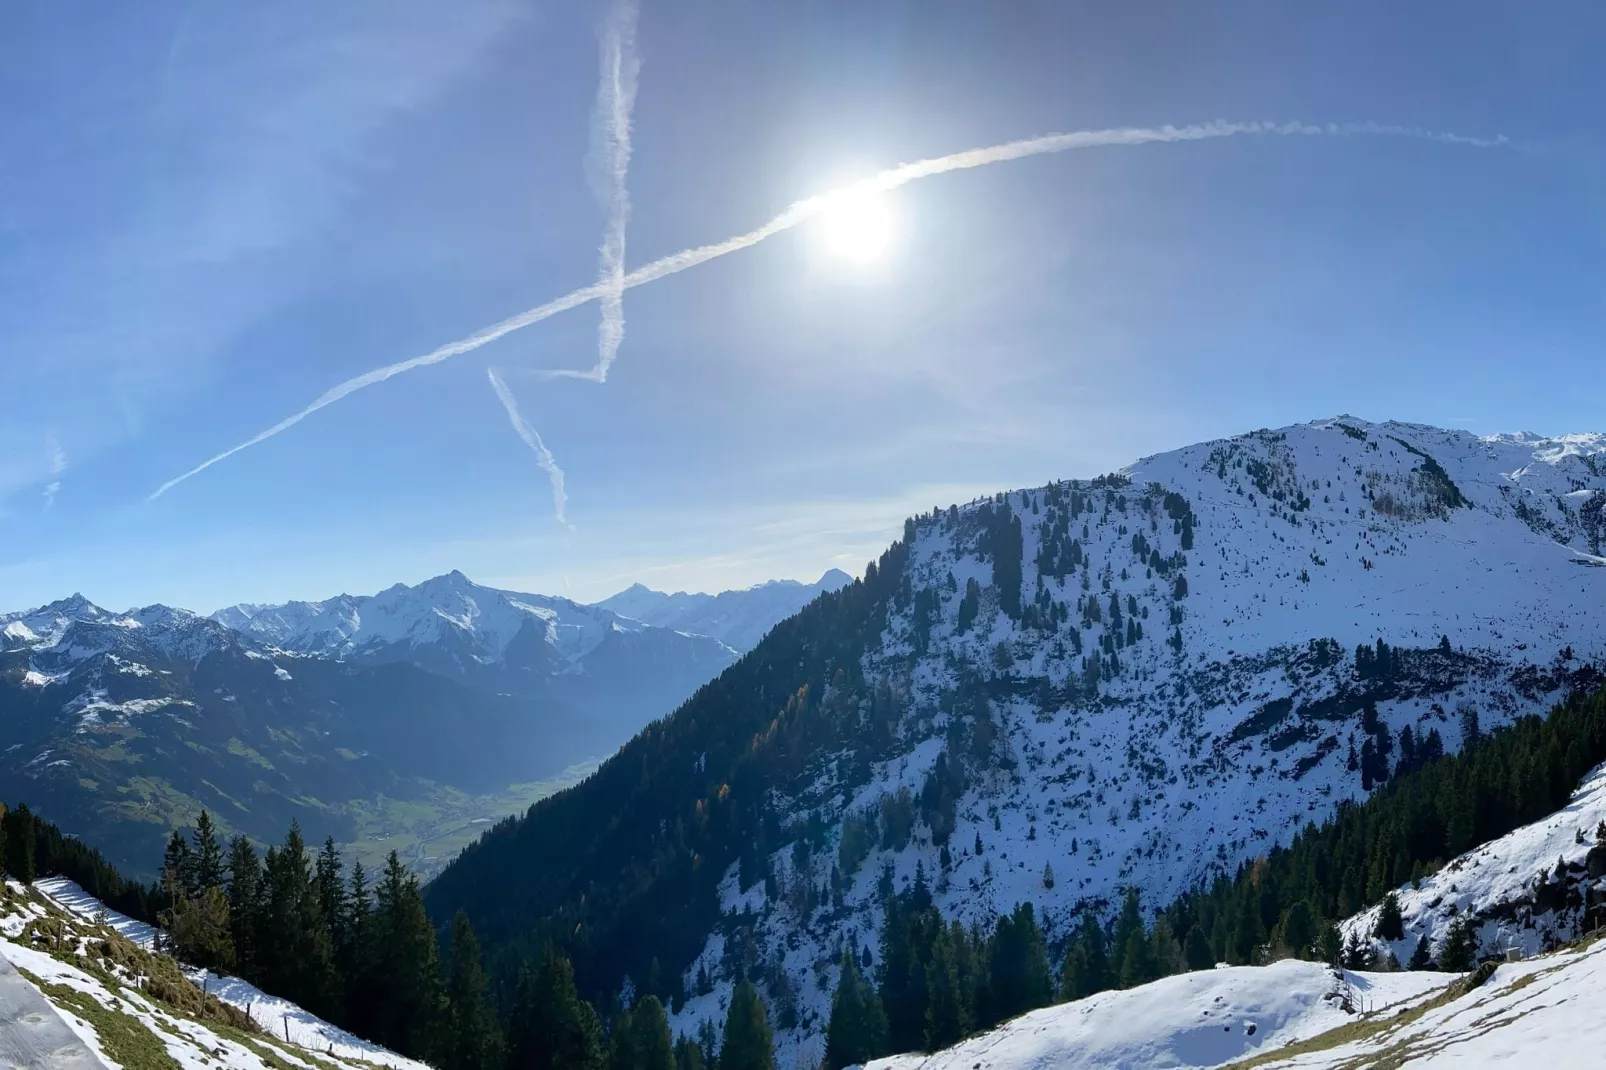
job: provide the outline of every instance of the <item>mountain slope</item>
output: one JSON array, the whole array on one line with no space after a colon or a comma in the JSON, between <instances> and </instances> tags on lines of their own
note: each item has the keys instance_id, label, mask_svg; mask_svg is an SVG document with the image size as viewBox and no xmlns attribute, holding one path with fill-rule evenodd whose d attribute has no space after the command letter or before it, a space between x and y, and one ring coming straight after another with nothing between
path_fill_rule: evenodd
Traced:
<instances>
[{"instance_id":1,"label":"mountain slope","mask_svg":"<svg viewBox=\"0 0 1606 1070\"><path fill-rule=\"evenodd\" d=\"M853 580L841 570L830 569L814 584L803 584L793 580L776 580L745 589L712 594L679 592L672 594L656 591L639 583L595 605L635 620L688 633L711 636L740 653L751 649L777 622L795 613L822 592L836 591Z\"/></svg>"},{"instance_id":2,"label":"mountain slope","mask_svg":"<svg viewBox=\"0 0 1606 1070\"><path fill-rule=\"evenodd\" d=\"M624 980L690 995L676 1028L715 1018L732 976L756 963L784 1011L783 1047L821 1027L839 942L876 943L882 867L903 887L923 865L945 915L983 924L1022 899L1036 902L1052 941L1082 905L1108 908L1117 889L1134 885L1154 904L1263 850L1364 791L1406 724L1458 747L1457 708L1477 708L1486 728L1547 704L1606 652L1606 560L1598 556L1600 503L1606 500L1606 436L1488 438L1400 423L1372 424L1346 417L1202 444L1144 460L1116 475L1016 492L918 517L865 578L780 625L743 660L625 748L590 781L493 830L430 887L431 908L444 918L460 906L507 956L543 936L565 937L583 982L603 993Z\"/></svg>"},{"instance_id":3,"label":"mountain slope","mask_svg":"<svg viewBox=\"0 0 1606 1070\"><path fill-rule=\"evenodd\" d=\"M110 911L67 880L40 880L32 889L11 882L0 906L0 957L24 972L21 980L52 1002L61 1019L105 1066L165 1065L162 1055L184 1068L220 1066L245 1070L284 1070L288 1067L319 1067L334 1070L386 1067L396 1070L429 1070L424 1064L363 1041L285 1001L267 995L237 980L179 968L173 961L154 953L154 931L148 926Z\"/></svg>"},{"instance_id":4,"label":"mountain slope","mask_svg":"<svg viewBox=\"0 0 1606 1070\"><path fill-rule=\"evenodd\" d=\"M1469 1070L1515 1066L1579 1067L1596 1065L1606 1026L1594 1005L1606 975L1606 943L1596 943L1458 979L1435 973L1355 973L1292 960L1265 967L1234 967L1188 974L1029 1013L999 1028L932 1055L903 1055L871 1061L865 1070L1037 1070L1070 1065L1088 1070L1246 1068L1454 1067Z\"/></svg>"}]
</instances>

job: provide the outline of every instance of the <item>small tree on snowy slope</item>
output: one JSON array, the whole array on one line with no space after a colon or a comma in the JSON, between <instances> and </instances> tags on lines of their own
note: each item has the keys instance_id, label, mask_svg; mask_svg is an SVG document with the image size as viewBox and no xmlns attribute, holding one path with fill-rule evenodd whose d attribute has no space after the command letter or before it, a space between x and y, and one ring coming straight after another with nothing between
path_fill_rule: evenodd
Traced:
<instances>
[{"instance_id":1,"label":"small tree on snowy slope","mask_svg":"<svg viewBox=\"0 0 1606 1070\"><path fill-rule=\"evenodd\" d=\"M1397 941L1404 938L1402 913L1397 893L1391 891L1384 897L1372 935L1388 941Z\"/></svg>"},{"instance_id":2,"label":"small tree on snowy slope","mask_svg":"<svg viewBox=\"0 0 1606 1070\"><path fill-rule=\"evenodd\" d=\"M744 978L735 988L728 1011L718 1062L720 1070L776 1070L773 1047L773 1040L765 1009L754 986Z\"/></svg>"}]
</instances>

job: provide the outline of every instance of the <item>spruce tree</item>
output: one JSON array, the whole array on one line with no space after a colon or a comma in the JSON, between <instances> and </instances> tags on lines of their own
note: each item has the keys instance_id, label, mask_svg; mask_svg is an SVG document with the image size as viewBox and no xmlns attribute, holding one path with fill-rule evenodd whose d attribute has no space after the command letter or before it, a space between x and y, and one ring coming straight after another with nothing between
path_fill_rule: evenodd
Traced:
<instances>
[{"instance_id":1,"label":"spruce tree","mask_svg":"<svg viewBox=\"0 0 1606 1070\"><path fill-rule=\"evenodd\" d=\"M608 1070L638 1070L638 1064L634 1026L634 1017L630 1009L626 1007L620 1009L615 1013L609 1029L609 1049L607 1063Z\"/></svg>"},{"instance_id":2,"label":"spruce tree","mask_svg":"<svg viewBox=\"0 0 1606 1070\"><path fill-rule=\"evenodd\" d=\"M428 918L415 880L406 873L395 851L389 853L384 877L378 885L373 940L375 1003L378 1013L374 1031L381 1042L408 1056L428 1058L438 1050L444 1004L434 930Z\"/></svg>"},{"instance_id":3,"label":"spruce tree","mask_svg":"<svg viewBox=\"0 0 1606 1070\"><path fill-rule=\"evenodd\" d=\"M194 845L192 865L196 892L214 888L221 890L225 882L225 871L223 851L217 836L214 824L208 812L204 808L198 818L193 834Z\"/></svg>"},{"instance_id":4,"label":"spruce tree","mask_svg":"<svg viewBox=\"0 0 1606 1070\"><path fill-rule=\"evenodd\" d=\"M1082 998L1107 989L1109 971L1103 930L1092 911L1083 911L1078 935L1069 947L1062 973L1061 998L1068 1001Z\"/></svg>"},{"instance_id":5,"label":"spruce tree","mask_svg":"<svg viewBox=\"0 0 1606 1070\"><path fill-rule=\"evenodd\" d=\"M1185 958L1188 970L1202 970L1212 968L1217 961L1202 924L1196 923L1190 927L1185 944Z\"/></svg>"},{"instance_id":6,"label":"spruce tree","mask_svg":"<svg viewBox=\"0 0 1606 1070\"><path fill-rule=\"evenodd\" d=\"M482 968L479 945L466 914L460 910L453 919L450 970L447 987L448 1017L445 1051L448 1065L454 1070L496 1070L502 1063L501 1037L488 1001L486 980Z\"/></svg>"},{"instance_id":7,"label":"spruce tree","mask_svg":"<svg viewBox=\"0 0 1606 1070\"><path fill-rule=\"evenodd\" d=\"M991 998L986 1017L989 1025L1048 1004L1052 999L1052 980L1042 936L1036 922L1032 903L1020 903L1009 916L1000 918L990 948L988 975Z\"/></svg>"},{"instance_id":8,"label":"spruce tree","mask_svg":"<svg viewBox=\"0 0 1606 1070\"><path fill-rule=\"evenodd\" d=\"M719 1070L776 1070L772 1036L764 1006L754 986L745 979L737 984L730 1000L719 1056Z\"/></svg>"},{"instance_id":9,"label":"spruce tree","mask_svg":"<svg viewBox=\"0 0 1606 1070\"><path fill-rule=\"evenodd\" d=\"M1308 902L1302 899L1291 905L1284 917L1282 927L1282 941L1297 958L1308 959L1315 953L1315 944L1317 936L1315 915Z\"/></svg>"},{"instance_id":10,"label":"spruce tree","mask_svg":"<svg viewBox=\"0 0 1606 1070\"><path fill-rule=\"evenodd\" d=\"M1448 928L1437 958L1437 965L1440 970L1446 972L1466 972L1472 969L1476 960L1477 950L1475 938L1466 920L1459 917L1451 922Z\"/></svg>"},{"instance_id":11,"label":"spruce tree","mask_svg":"<svg viewBox=\"0 0 1606 1070\"><path fill-rule=\"evenodd\" d=\"M840 976L833 1000L826 1036L826 1046L823 1070L837 1070L850 1065L863 1064L887 1052L887 1021L880 998L863 977L852 953L848 951L843 954Z\"/></svg>"},{"instance_id":12,"label":"spruce tree","mask_svg":"<svg viewBox=\"0 0 1606 1070\"><path fill-rule=\"evenodd\" d=\"M175 898L191 899L198 891L193 855L190 845L181 832L175 829L171 833L164 852L161 879L164 889Z\"/></svg>"},{"instance_id":13,"label":"spruce tree","mask_svg":"<svg viewBox=\"0 0 1606 1070\"><path fill-rule=\"evenodd\" d=\"M542 955L538 969L533 972L526 967L520 974L510 1021L508 1042L510 1070L603 1070L605 1057L600 1025L592 1008L578 997L570 959L550 946Z\"/></svg>"},{"instance_id":14,"label":"spruce tree","mask_svg":"<svg viewBox=\"0 0 1606 1070\"><path fill-rule=\"evenodd\" d=\"M31 886L36 878L36 831L32 814L26 804L19 804L16 809L5 814L6 870L11 876L24 884Z\"/></svg>"},{"instance_id":15,"label":"spruce tree","mask_svg":"<svg viewBox=\"0 0 1606 1070\"><path fill-rule=\"evenodd\" d=\"M254 981L260 977L260 964L256 949L256 936L260 926L262 890L261 864L253 846L244 836L238 835L231 840L228 862L228 903L231 937L235 952L236 967L242 977Z\"/></svg>"},{"instance_id":16,"label":"spruce tree","mask_svg":"<svg viewBox=\"0 0 1606 1070\"><path fill-rule=\"evenodd\" d=\"M657 996L648 994L639 1001L632 1013L633 1046L635 1053L635 1066L640 1070L677 1070L669 1024L665 1010Z\"/></svg>"},{"instance_id":17,"label":"spruce tree","mask_svg":"<svg viewBox=\"0 0 1606 1070\"><path fill-rule=\"evenodd\" d=\"M964 948L955 948L951 932L939 925L935 934L926 968L927 1005L923 1038L925 1050L936 1051L954 1044L969 1033L973 1025L971 1010L963 985L959 961ZM957 936L964 939L962 929Z\"/></svg>"},{"instance_id":18,"label":"spruce tree","mask_svg":"<svg viewBox=\"0 0 1606 1070\"><path fill-rule=\"evenodd\" d=\"M1419 971L1432 969L1434 964L1426 935L1421 935L1409 961L1408 968L1413 971Z\"/></svg>"},{"instance_id":19,"label":"spruce tree","mask_svg":"<svg viewBox=\"0 0 1606 1070\"><path fill-rule=\"evenodd\" d=\"M1404 939L1403 920L1398 895L1393 890L1384 897L1372 935L1388 941L1397 941Z\"/></svg>"}]
</instances>

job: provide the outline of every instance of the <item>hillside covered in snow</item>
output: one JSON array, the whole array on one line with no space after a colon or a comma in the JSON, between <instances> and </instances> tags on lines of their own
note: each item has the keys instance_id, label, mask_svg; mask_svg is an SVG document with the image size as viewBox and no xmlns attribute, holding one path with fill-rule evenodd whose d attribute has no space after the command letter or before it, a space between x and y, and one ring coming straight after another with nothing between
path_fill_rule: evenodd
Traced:
<instances>
[{"instance_id":1,"label":"hillside covered in snow","mask_svg":"<svg viewBox=\"0 0 1606 1070\"><path fill-rule=\"evenodd\" d=\"M1343 417L1186 447L1101 478L1012 492L911 518L900 541L856 583L787 621L667 722L636 739L587 784L492 832L429 889L438 917L465 907L489 943L516 947L555 924L584 930L575 968L596 993L628 983L684 995L676 1029L718 1021L737 972L765 976L781 1009L783 1058L818 1044L842 947L873 951L882 922L880 882L906 889L923 868L943 915L985 927L1020 901L1035 904L1051 944L1061 946L1083 908L1110 914L1127 887L1154 906L1275 846L1390 775L1407 736L1455 751L1468 710L1489 730L1562 697L1606 654L1605 436L1492 436Z\"/></svg>"},{"instance_id":2,"label":"hillside covered in snow","mask_svg":"<svg viewBox=\"0 0 1606 1070\"><path fill-rule=\"evenodd\" d=\"M7 881L0 896L0 956L49 1002L72 1033L109 1070L162 1064L162 1055L184 1070L218 1066L239 1070L429 1070L426 1065L361 1040L287 1002L265 994L239 980L181 968L173 960L154 953L154 933L149 927L107 909L69 881L39 880L33 888ZM7 1020L3 1029L21 1025Z\"/></svg>"},{"instance_id":3,"label":"hillside covered in snow","mask_svg":"<svg viewBox=\"0 0 1606 1070\"><path fill-rule=\"evenodd\" d=\"M711 636L740 653L751 649L778 622L795 613L821 593L838 590L853 580L839 569L830 569L817 581L809 585L793 580L774 580L745 589L724 591L717 594L678 592L672 594L654 590L638 583L596 604L599 607L642 622L694 634Z\"/></svg>"}]
</instances>

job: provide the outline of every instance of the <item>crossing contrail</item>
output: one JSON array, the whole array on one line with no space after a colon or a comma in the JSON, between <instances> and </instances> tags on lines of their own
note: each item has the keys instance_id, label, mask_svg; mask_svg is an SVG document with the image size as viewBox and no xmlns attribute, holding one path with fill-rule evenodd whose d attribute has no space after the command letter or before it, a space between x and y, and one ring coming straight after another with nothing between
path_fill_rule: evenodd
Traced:
<instances>
[{"instance_id":1,"label":"crossing contrail","mask_svg":"<svg viewBox=\"0 0 1606 1070\"><path fill-rule=\"evenodd\" d=\"M1504 137L1486 138L1375 123L1329 124L1215 121L1198 125L1103 129L1050 135L1004 143L896 166L843 188L797 201L766 223L743 234L662 257L624 275L622 289L643 285L757 244L817 216L849 197L891 190L923 178L1035 156L1091 148L1199 141L1239 136L1369 136L1420 139L1478 147L1497 147L1508 143ZM476 350L513 332L614 292L612 281L582 287L422 355L377 368L332 387L300 411L161 485L150 497L151 501L217 463L282 433L318 411L358 391L407 372Z\"/></svg>"},{"instance_id":2,"label":"crossing contrail","mask_svg":"<svg viewBox=\"0 0 1606 1070\"><path fill-rule=\"evenodd\" d=\"M600 298L601 314L598 331L598 361L589 371L563 371L566 376L604 382L620 347L624 335L623 294L625 286L625 237L630 208L626 180L631 152L631 117L635 100L640 63L635 49L636 5L626 0L612 6L602 36L600 83L594 108L589 160L592 188L605 214L605 230L599 253L599 284L607 288Z\"/></svg>"},{"instance_id":3,"label":"crossing contrail","mask_svg":"<svg viewBox=\"0 0 1606 1070\"><path fill-rule=\"evenodd\" d=\"M495 368L487 368L487 375L491 386L504 408L511 424L516 432L536 456L537 464L548 474L556 517L560 523L568 524L565 514L567 497L565 489L563 472L537 432L523 418L518 408L516 400Z\"/></svg>"}]
</instances>

